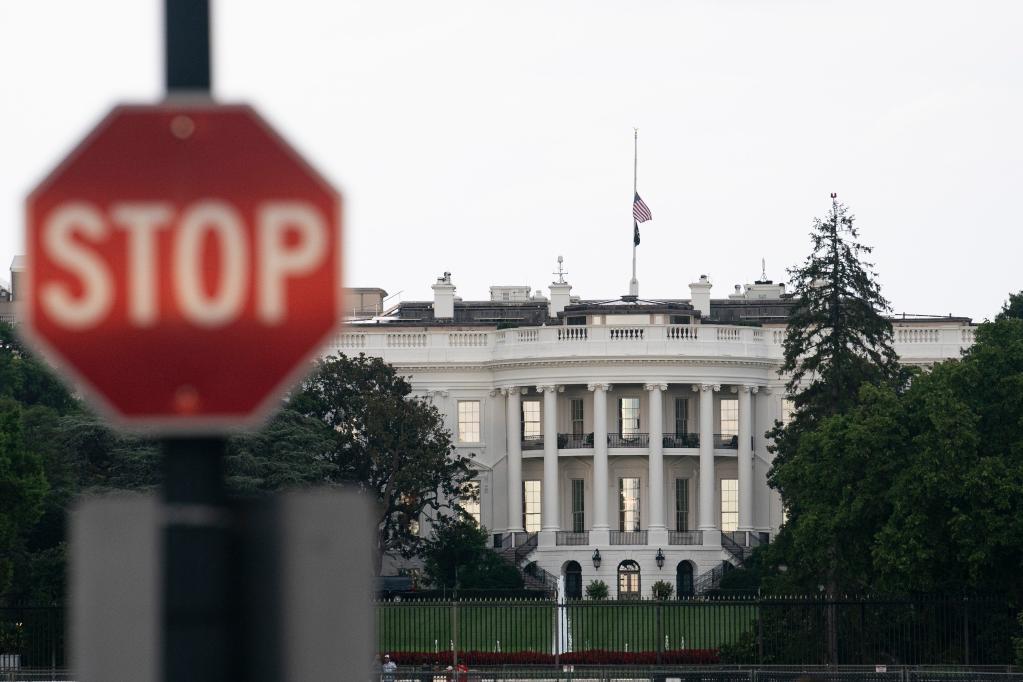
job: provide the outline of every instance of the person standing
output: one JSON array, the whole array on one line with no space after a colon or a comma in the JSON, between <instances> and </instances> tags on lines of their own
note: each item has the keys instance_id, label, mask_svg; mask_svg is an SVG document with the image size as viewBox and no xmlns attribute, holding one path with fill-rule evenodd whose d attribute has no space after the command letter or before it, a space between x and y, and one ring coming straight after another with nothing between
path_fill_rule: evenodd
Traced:
<instances>
[{"instance_id":1,"label":"person standing","mask_svg":"<svg viewBox=\"0 0 1023 682\"><path fill-rule=\"evenodd\" d=\"M394 682L396 676L397 666L395 662L391 660L389 654L384 654L381 666L381 682Z\"/></svg>"}]
</instances>

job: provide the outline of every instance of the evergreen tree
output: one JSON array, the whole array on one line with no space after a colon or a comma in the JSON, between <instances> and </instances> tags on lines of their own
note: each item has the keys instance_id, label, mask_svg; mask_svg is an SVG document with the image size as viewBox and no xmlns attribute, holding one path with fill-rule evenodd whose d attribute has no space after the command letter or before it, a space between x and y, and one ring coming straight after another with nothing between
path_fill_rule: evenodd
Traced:
<instances>
[{"instance_id":1,"label":"evergreen tree","mask_svg":"<svg viewBox=\"0 0 1023 682\"><path fill-rule=\"evenodd\" d=\"M896 360L891 322L884 316L891 308L882 294L872 264L863 260L872 249L860 243L852 214L832 196L832 208L825 220L815 219L810 236L812 248L804 263L788 271L796 293L784 344L784 361L780 373L789 377L786 387L796 409L788 425L777 424L768 434L773 440L774 461L768 476L769 484L780 492L789 515L771 559L795 568L784 576L790 587L815 590L822 586L830 593L861 589L869 577L861 572L868 567L873 534L861 514L869 508L871 517L880 514L885 484L877 478L883 476L886 432L865 433L850 428L846 416L856 407L862 386L875 386L895 394L907 377ZM893 427L883 410L870 412L879 429Z\"/></svg>"}]
</instances>

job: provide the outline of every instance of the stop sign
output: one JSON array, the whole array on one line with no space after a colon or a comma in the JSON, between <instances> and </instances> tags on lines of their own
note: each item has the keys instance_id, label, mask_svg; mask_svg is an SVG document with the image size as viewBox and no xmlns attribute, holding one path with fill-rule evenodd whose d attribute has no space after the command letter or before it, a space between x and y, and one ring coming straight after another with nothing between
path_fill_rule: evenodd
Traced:
<instances>
[{"instance_id":1,"label":"stop sign","mask_svg":"<svg viewBox=\"0 0 1023 682\"><path fill-rule=\"evenodd\" d=\"M259 423L321 348L338 323L342 306L340 196L247 106L189 106L117 107L30 196L27 203L26 331L52 362L72 377L100 409L119 425L158 432L212 432Z\"/></svg>"}]
</instances>

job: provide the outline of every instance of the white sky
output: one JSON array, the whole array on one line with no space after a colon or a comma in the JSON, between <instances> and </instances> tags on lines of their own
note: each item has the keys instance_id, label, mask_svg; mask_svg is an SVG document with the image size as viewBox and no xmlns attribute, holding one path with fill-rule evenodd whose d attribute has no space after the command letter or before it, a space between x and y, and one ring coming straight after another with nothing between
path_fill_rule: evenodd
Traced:
<instances>
[{"instance_id":1,"label":"white sky","mask_svg":"<svg viewBox=\"0 0 1023 682\"><path fill-rule=\"evenodd\" d=\"M993 316L1009 292L1023 289L1020 189L1023 184L1023 2L709 1L346 2L214 0L214 91L221 101L250 101L346 195L346 284L381 287L405 300L431 298L430 283L449 269L463 298L486 298L490 284L526 284L546 290L559 253L577 293L588 299L626 294L631 265L632 127L640 128L639 189L655 218L641 226L639 292L645 298L689 297L688 283L704 272L713 277L715 298L759 276L762 256L774 281L788 279L783 270L806 257L811 219L827 211L832 190L857 214L862 239L871 246L885 292L897 312ZM155 102L162 96L162 3L158 0L1 0L0 22L0 270L23 248L22 202L26 194L116 101Z\"/></svg>"}]
</instances>

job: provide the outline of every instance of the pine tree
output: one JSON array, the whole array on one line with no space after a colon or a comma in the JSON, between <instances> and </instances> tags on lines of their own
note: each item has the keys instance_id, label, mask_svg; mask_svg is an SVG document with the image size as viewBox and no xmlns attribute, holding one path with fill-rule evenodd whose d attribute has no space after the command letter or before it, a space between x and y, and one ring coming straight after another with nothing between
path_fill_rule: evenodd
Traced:
<instances>
[{"instance_id":1,"label":"pine tree","mask_svg":"<svg viewBox=\"0 0 1023 682\"><path fill-rule=\"evenodd\" d=\"M825 220L815 219L811 234L812 251L803 264L788 271L797 302L790 315L784 345L784 364L780 371L790 376L786 388L794 400L797 424L800 420L815 422L827 416L842 413L855 404L858 390L862 384L897 384L905 379L894 350L892 325L884 315L891 311L889 302L883 297L872 264L862 259L873 249L860 243L853 217L833 193L831 211Z\"/></svg>"},{"instance_id":2,"label":"pine tree","mask_svg":"<svg viewBox=\"0 0 1023 682\"><path fill-rule=\"evenodd\" d=\"M862 498L881 499L884 490L875 490L886 445L864 436L887 436L895 425L885 423L877 432L853 433L844 424L847 415L857 407L861 388L870 385L892 389L906 383L893 346L893 328L885 315L891 307L882 294L872 264L863 260L872 250L859 242L852 214L832 196L832 209L825 219L815 219L810 236L812 248L804 263L788 271L795 295L784 344L784 362L779 374L788 375L787 389L796 410L788 425L777 424L769 434L775 458L768 476L769 484L781 493L789 517L771 551L777 565L784 564L793 568L783 578L790 588L823 588L828 595L863 589L869 578L873 525L867 517L881 512L882 504L860 506ZM830 659L837 660L837 628L833 606L826 613Z\"/></svg>"}]
</instances>

